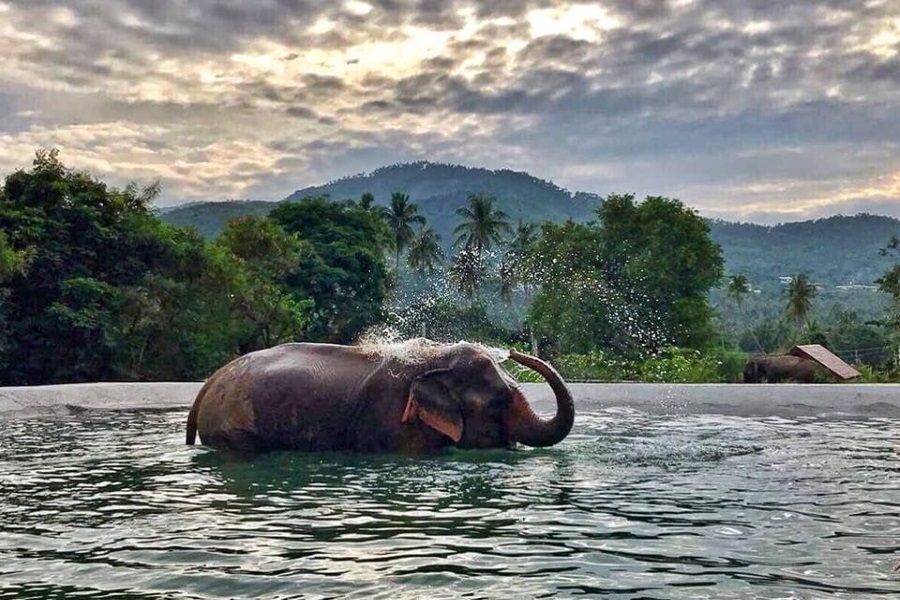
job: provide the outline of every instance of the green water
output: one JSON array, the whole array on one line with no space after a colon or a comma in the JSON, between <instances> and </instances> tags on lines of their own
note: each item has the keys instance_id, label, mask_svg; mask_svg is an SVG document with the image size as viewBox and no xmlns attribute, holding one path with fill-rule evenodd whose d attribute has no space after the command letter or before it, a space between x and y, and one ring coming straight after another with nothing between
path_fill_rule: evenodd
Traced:
<instances>
[{"instance_id":1,"label":"green water","mask_svg":"<svg viewBox=\"0 0 900 600\"><path fill-rule=\"evenodd\" d=\"M628 409L581 410L573 434L559 446L542 450L453 452L427 457L272 454L242 463L203 448L183 446L184 412L88 412L76 418L0 421L0 598L523 598L562 597L649 598L892 598L900 591L900 575L891 569L900 556L900 420L884 418L858 421L649 415Z\"/></svg>"}]
</instances>

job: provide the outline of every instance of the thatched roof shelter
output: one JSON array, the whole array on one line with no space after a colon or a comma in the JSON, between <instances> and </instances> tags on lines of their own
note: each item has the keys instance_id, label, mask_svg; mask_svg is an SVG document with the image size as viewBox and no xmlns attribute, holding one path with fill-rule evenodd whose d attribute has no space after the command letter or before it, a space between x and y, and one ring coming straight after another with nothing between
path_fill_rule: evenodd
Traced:
<instances>
[{"instance_id":1,"label":"thatched roof shelter","mask_svg":"<svg viewBox=\"0 0 900 600\"><path fill-rule=\"evenodd\" d=\"M842 380L847 380L856 378L861 375L857 370L821 345L815 344L797 345L791 349L790 354L810 359L816 362Z\"/></svg>"}]
</instances>

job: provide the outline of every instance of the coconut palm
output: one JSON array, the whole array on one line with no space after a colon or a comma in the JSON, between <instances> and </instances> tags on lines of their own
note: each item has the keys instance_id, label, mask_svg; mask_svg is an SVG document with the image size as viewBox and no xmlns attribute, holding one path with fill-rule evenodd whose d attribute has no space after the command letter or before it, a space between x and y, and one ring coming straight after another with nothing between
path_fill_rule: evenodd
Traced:
<instances>
[{"instance_id":1,"label":"coconut palm","mask_svg":"<svg viewBox=\"0 0 900 600\"><path fill-rule=\"evenodd\" d=\"M399 270L400 255L408 246L415 234L413 224L425 224L425 218L418 214L418 208L415 203L411 203L408 194L396 192L391 195L390 206L383 209L382 214L390 230L394 236L395 264L395 270Z\"/></svg>"},{"instance_id":2,"label":"coconut palm","mask_svg":"<svg viewBox=\"0 0 900 600\"><path fill-rule=\"evenodd\" d=\"M450 278L456 288L469 298L472 306L474 306L481 282L485 275L485 266L473 247L463 246L453 258L449 271Z\"/></svg>"},{"instance_id":3,"label":"coconut palm","mask_svg":"<svg viewBox=\"0 0 900 600\"><path fill-rule=\"evenodd\" d=\"M456 244L472 250L480 263L483 251L488 250L494 245L501 246L504 240L504 235L512 235L512 230L508 222L508 216L505 212L494 208L495 197L482 194L470 194L468 198L470 206L457 209L456 213L462 220L454 230L457 237Z\"/></svg>"},{"instance_id":4,"label":"coconut palm","mask_svg":"<svg viewBox=\"0 0 900 600\"><path fill-rule=\"evenodd\" d=\"M750 292L749 282L746 276L742 274L732 275L726 288L726 294L735 301L736 305L740 310L745 295Z\"/></svg>"},{"instance_id":5,"label":"coconut palm","mask_svg":"<svg viewBox=\"0 0 900 600\"><path fill-rule=\"evenodd\" d=\"M817 287L811 282L806 274L799 274L791 278L786 292L788 297L786 309L787 316L791 318L801 327L807 322L812 306L812 302L817 293Z\"/></svg>"},{"instance_id":6,"label":"coconut palm","mask_svg":"<svg viewBox=\"0 0 900 600\"><path fill-rule=\"evenodd\" d=\"M430 226L425 226L413 238L410 242L407 257L409 267L415 271L433 273L436 264L440 264L444 255L440 245L440 235Z\"/></svg>"},{"instance_id":7,"label":"coconut palm","mask_svg":"<svg viewBox=\"0 0 900 600\"><path fill-rule=\"evenodd\" d=\"M526 301L530 301L534 273L531 267L536 244L538 240L538 227L533 223L528 223L520 220L509 243L500 268L501 280L501 294L505 301L509 302L511 298L511 292L519 283L524 286Z\"/></svg>"}]
</instances>

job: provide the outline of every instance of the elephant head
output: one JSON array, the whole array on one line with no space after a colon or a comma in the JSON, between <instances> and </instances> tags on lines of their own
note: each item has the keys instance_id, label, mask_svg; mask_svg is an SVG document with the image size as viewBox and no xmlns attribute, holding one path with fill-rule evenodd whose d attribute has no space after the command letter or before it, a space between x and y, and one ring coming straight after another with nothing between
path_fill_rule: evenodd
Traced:
<instances>
[{"instance_id":1,"label":"elephant head","mask_svg":"<svg viewBox=\"0 0 900 600\"><path fill-rule=\"evenodd\" d=\"M468 344L460 344L448 349L438 364L413 379L401 422L408 423L420 420L452 439L459 446L465 448L508 447L518 442L530 446L543 447L558 443L568 435L574 422L574 404L571 394L559 374L549 365L540 359L512 350L509 355L511 359L537 372L548 382L555 394L557 405L556 415L548 420L541 419L533 411L513 378L482 348Z\"/></svg>"}]
</instances>

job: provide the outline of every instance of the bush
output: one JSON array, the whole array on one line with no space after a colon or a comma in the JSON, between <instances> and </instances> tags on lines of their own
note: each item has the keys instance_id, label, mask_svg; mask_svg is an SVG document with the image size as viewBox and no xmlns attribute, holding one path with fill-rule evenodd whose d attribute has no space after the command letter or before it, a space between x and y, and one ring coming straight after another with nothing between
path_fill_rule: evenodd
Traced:
<instances>
[{"instance_id":1,"label":"bush","mask_svg":"<svg viewBox=\"0 0 900 600\"><path fill-rule=\"evenodd\" d=\"M714 383L739 381L748 356L742 352L722 350L704 354L695 350L670 347L662 350L656 354L646 358L631 358L600 351L594 351L587 354L568 354L557 357L551 362L567 381L636 381L650 383ZM521 381L541 381L526 373L520 376L516 368L512 366L511 371Z\"/></svg>"}]
</instances>

